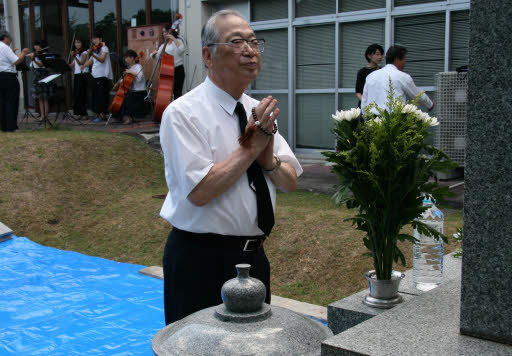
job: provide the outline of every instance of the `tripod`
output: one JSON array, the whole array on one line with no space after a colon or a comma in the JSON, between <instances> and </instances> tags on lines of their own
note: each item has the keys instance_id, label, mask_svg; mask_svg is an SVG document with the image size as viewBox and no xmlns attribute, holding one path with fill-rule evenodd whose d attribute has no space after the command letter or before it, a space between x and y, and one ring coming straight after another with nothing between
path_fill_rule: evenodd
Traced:
<instances>
[{"instance_id":1,"label":"tripod","mask_svg":"<svg viewBox=\"0 0 512 356\"><path fill-rule=\"evenodd\" d=\"M70 68L65 60L61 59L58 54L47 54L42 60L46 68L52 68L56 73L60 73L61 88L65 88L65 84L63 79L65 73L70 71ZM61 121L68 120L76 123L83 124L71 114L69 112L64 100L65 94L63 93L57 96L56 104L56 108L55 110L56 114L55 123L60 119Z\"/></svg>"}]
</instances>

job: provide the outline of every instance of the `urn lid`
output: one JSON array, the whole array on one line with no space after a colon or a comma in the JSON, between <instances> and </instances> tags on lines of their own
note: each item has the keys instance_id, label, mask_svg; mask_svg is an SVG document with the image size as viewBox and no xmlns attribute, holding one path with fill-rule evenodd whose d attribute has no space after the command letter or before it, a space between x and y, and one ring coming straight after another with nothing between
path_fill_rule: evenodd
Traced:
<instances>
[{"instance_id":1,"label":"urn lid","mask_svg":"<svg viewBox=\"0 0 512 356\"><path fill-rule=\"evenodd\" d=\"M159 356L168 355L271 355L279 354L300 355L319 355L322 341L332 335L331 331L324 325L309 318L289 310L264 303L266 292L264 284L260 281L249 276L250 264L240 264L236 266L238 276L226 282L223 286L221 292L223 304L201 310L163 328L153 338L152 347L155 354Z\"/></svg>"}]
</instances>

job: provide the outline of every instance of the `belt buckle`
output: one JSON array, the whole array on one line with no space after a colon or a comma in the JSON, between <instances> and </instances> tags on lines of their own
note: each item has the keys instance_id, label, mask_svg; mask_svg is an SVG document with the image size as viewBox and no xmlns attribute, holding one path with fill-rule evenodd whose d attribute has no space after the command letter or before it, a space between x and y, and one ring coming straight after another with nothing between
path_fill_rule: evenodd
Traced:
<instances>
[{"instance_id":1,"label":"belt buckle","mask_svg":"<svg viewBox=\"0 0 512 356\"><path fill-rule=\"evenodd\" d=\"M251 242L255 242L259 240L257 239L247 239L243 249L243 252L251 252L256 250L254 249L248 249L248 247Z\"/></svg>"}]
</instances>

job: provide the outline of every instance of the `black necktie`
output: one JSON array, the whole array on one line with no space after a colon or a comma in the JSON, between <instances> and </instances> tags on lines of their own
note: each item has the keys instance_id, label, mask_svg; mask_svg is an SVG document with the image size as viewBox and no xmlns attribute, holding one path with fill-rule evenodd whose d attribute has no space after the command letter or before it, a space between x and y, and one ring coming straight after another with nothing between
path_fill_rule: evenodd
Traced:
<instances>
[{"instance_id":1,"label":"black necktie","mask_svg":"<svg viewBox=\"0 0 512 356\"><path fill-rule=\"evenodd\" d=\"M270 233L274 224L274 214L270 194L262 169L255 160L248 169L247 173L249 184L252 190L255 191L257 204L257 209L258 227L268 236ZM247 117L243 105L238 101L235 110L236 114L238 115L241 134L244 133L247 123Z\"/></svg>"}]
</instances>

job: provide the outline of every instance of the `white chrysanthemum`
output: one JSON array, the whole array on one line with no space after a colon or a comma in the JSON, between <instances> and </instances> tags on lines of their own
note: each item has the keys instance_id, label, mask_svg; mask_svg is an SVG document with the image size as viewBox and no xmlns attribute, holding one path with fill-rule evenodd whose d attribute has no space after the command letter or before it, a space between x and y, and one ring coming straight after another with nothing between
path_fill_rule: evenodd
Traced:
<instances>
[{"instance_id":1,"label":"white chrysanthemum","mask_svg":"<svg viewBox=\"0 0 512 356\"><path fill-rule=\"evenodd\" d=\"M380 117L375 117L373 120L374 123L378 124L382 123L382 118Z\"/></svg>"},{"instance_id":2,"label":"white chrysanthemum","mask_svg":"<svg viewBox=\"0 0 512 356\"><path fill-rule=\"evenodd\" d=\"M417 106L416 106L412 104L406 104L402 109L402 113L406 114L410 113L414 113L418 110Z\"/></svg>"},{"instance_id":3,"label":"white chrysanthemum","mask_svg":"<svg viewBox=\"0 0 512 356\"><path fill-rule=\"evenodd\" d=\"M333 116L331 117L337 121L341 121L345 120L350 121L359 117L361 113L361 109L359 108L353 108L353 109L345 111L336 111L335 115L331 115Z\"/></svg>"},{"instance_id":4,"label":"white chrysanthemum","mask_svg":"<svg viewBox=\"0 0 512 356\"><path fill-rule=\"evenodd\" d=\"M430 116L426 113L420 110L416 110L416 114L418 117L418 118L424 122L429 122L430 120Z\"/></svg>"},{"instance_id":5,"label":"white chrysanthemum","mask_svg":"<svg viewBox=\"0 0 512 356\"><path fill-rule=\"evenodd\" d=\"M435 126L439 125L439 122L437 118L435 117L431 117L430 120L429 124L431 125L429 126Z\"/></svg>"}]
</instances>

